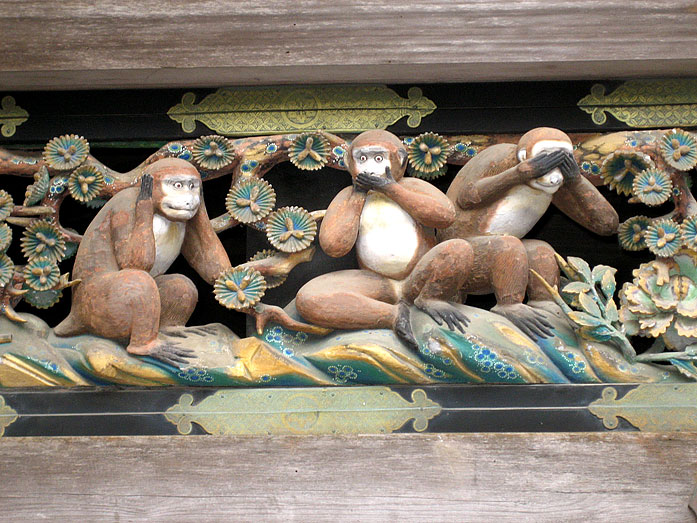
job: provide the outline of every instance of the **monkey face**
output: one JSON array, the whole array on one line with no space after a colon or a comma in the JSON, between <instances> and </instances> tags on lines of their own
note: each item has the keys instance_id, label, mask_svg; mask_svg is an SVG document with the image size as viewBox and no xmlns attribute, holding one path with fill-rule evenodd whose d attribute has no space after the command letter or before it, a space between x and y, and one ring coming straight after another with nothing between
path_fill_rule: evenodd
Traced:
<instances>
[{"instance_id":1,"label":"monkey face","mask_svg":"<svg viewBox=\"0 0 697 523\"><path fill-rule=\"evenodd\" d=\"M531 187L551 194L556 192L562 184L564 180L561 170L557 167L540 177L529 180L528 185ZM531 157L534 157L543 152L550 152L555 150L562 149L572 152L574 148L569 142L558 140L541 140L534 144L531 149Z\"/></svg>"},{"instance_id":2,"label":"monkey face","mask_svg":"<svg viewBox=\"0 0 697 523\"><path fill-rule=\"evenodd\" d=\"M187 221L194 217L198 211L200 205L201 183L199 177L186 174L175 174L162 177L153 191L153 200L155 203L155 211L171 221Z\"/></svg>"},{"instance_id":3,"label":"monkey face","mask_svg":"<svg viewBox=\"0 0 697 523\"><path fill-rule=\"evenodd\" d=\"M378 145L368 145L352 150L353 161L356 167L357 172L359 172L382 176L385 175L386 169L390 166L389 155L389 151L382 146Z\"/></svg>"},{"instance_id":4,"label":"monkey face","mask_svg":"<svg viewBox=\"0 0 697 523\"><path fill-rule=\"evenodd\" d=\"M353 179L362 172L380 176L385 176L388 167L393 178L397 180L402 179L406 166L407 152L401 140L391 133L382 130L366 131L356 137L347 151L346 155L347 167Z\"/></svg>"}]
</instances>

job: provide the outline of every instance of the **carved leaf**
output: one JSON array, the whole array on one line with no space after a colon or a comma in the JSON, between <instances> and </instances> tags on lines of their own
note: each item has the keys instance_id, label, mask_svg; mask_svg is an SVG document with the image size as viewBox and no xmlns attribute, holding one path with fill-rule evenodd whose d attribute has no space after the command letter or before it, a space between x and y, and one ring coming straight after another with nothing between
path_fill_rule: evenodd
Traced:
<instances>
[{"instance_id":1,"label":"carved leaf","mask_svg":"<svg viewBox=\"0 0 697 523\"><path fill-rule=\"evenodd\" d=\"M596 317L601 317L602 315L599 306L594 298L588 293L579 293L579 302L582 308L588 313Z\"/></svg>"},{"instance_id":2,"label":"carved leaf","mask_svg":"<svg viewBox=\"0 0 697 523\"><path fill-rule=\"evenodd\" d=\"M576 257L568 257L567 260L568 264L578 273L583 277L584 281L588 282L588 283L592 282L591 271L589 264L584 260L580 258Z\"/></svg>"}]
</instances>

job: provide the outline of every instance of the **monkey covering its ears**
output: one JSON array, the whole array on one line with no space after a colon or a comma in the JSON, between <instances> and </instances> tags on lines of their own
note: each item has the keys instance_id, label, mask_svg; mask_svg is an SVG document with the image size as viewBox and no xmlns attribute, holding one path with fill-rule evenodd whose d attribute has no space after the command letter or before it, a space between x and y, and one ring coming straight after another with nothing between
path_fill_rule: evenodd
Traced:
<instances>
[{"instance_id":1,"label":"monkey covering its ears","mask_svg":"<svg viewBox=\"0 0 697 523\"><path fill-rule=\"evenodd\" d=\"M193 311L198 299L197 289L191 280L180 274L164 274L180 253L205 281L212 283L218 275L230 266L229 258L211 224L202 197L200 176L196 168L184 160L169 158L156 161L145 169L140 186L122 190L106 203L89 226L78 249L72 276L83 281L72 292L72 305L70 315L54 329L57 336L69 336L90 333L112 339L128 340L127 352L137 355L147 355L175 366L185 362L192 353L162 341L156 336L162 327L185 325Z\"/></svg>"}]
</instances>

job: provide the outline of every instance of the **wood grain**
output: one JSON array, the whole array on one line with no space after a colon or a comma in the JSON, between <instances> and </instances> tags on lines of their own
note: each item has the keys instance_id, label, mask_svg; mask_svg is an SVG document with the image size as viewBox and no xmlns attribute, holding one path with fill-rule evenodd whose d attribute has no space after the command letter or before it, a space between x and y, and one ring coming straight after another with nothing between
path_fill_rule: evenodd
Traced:
<instances>
[{"instance_id":1,"label":"wood grain","mask_svg":"<svg viewBox=\"0 0 697 523\"><path fill-rule=\"evenodd\" d=\"M70 0L48 4L40 0L3 0L0 24L0 89L39 89L195 86L321 82L361 82L408 83L559 79L620 78L643 76L687 76L697 74L697 5L694 0L657 1L653 0L488 0L340 1L303 0L267 2L197 0L123 0L117 3L103 0Z\"/></svg>"},{"instance_id":2,"label":"wood grain","mask_svg":"<svg viewBox=\"0 0 697 523\"><path fill-rule=\"evenodd\" d=\"M697 469L696 434L623 434L538 434L402 435L347 437L293 437L239 438L213 437L7 438L0 440L0 521L48 520L55 521L113 521L271 521L620 521L695 522L688 505Z\"/></svg>"}]
</instances>

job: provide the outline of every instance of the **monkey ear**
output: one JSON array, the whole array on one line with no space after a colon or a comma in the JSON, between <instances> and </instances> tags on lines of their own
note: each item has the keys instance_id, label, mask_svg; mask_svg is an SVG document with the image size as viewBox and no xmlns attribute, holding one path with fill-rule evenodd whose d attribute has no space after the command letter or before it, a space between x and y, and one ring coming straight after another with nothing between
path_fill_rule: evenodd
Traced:
<instances>
[{"instance_id":1,"label":"monkey ear","mask_svg":"<svg viewBox=\"0 0 697 523\"><path fill-rule=\"evenodd\" d=\"M518 161L521 162L525 161L527 158L527 152L525 148L521 149L520 149L517 154Z\"/></svg>"},{"instance_id":2,"label":"monkey ear","mask_svg":"<svg viewBox=\"0 0 697 523\"><path fill-rule=\"evenodd\" d=\"M406 168L407 160L407 151L403 148L399 148L398 151L398 155L400 159L400 166L403 171Z\"/></svg>"}]
</instances>

